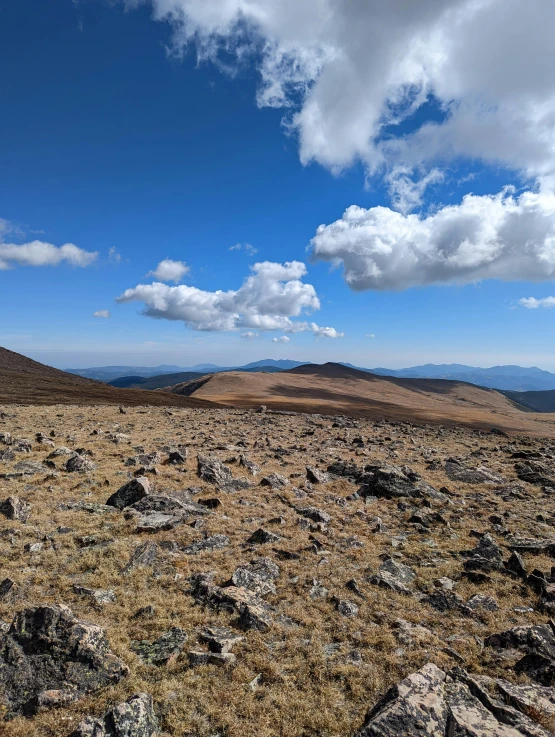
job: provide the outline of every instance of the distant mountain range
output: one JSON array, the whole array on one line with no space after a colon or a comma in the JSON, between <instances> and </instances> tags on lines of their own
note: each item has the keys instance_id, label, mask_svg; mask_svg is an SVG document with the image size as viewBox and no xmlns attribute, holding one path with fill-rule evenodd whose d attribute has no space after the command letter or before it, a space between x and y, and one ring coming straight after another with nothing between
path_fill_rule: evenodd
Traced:
<instances>
[{"instance_id":1,"label":"distant mountain range","mask_svg":"<svg viewBox=\"0 0 555 737\"><path fill-rule=\"evenodd\" d=\"M401 378L430 378L460 381L498 390L520 392L555 390L555 374L540 369L536 367L526 368L510 365L495 366L490 368L482 368L458 364L429 364L396 370L381 367L373 368L358 367L344 362L343 365L379 375ZM108 383L117 381L116 386L140 386L140 379L156 377L156 381L142 388L158 388L185 381L210 373L234 370L249 371L256 370L275 371L288 370L303 365L309 365L313 362L286 360L263 359L243 366L232 366L224 367L212 364L199 364L189 367L182 367L171 365L164 365L153 367L111 366L81 369L65 369L70 373ZM172 375L172 381L157 378ZM183 374L195 374L186 378Z\"/></svg>"},{"instance_id":2,"label":"distant mountain range","mask_svg":"<svg viewBox=\"0 0 555 737\"><path fill-rule=\"evenodd\" d=\"M68 373L108 383L121 378L153 377L167 374L190 373L214 373L232 370L251 370L263 367L273 367L279 370L287 370L310 362L283 360L265 359L240 366L232 366L224 367L212 364L199 364L189 367L180 367L176 365L161 365L153 367L125 366L109 366L78 369L63 369Z\"/></svg>"}]
</instances>

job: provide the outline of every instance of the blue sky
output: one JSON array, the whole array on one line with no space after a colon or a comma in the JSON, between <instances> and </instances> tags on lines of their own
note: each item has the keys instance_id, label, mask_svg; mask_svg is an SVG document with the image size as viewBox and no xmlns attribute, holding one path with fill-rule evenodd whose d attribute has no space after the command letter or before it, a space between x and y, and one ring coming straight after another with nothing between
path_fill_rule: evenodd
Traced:
<instances>
[{"instance_id":1,"label":"blue sky","mask_svg":"<svg viewBox=\"0 0 555 737\"><path fill-rule=\"evenodd\" d=\"M211 14L200 0L158 0L129 4L96 0L5 0L0 8L0 162L0 345L62 368L110 364L236 364L267 357L319 361L340 360L366 366L400 367L426 362L482 365L516 363L554 369L555 259L555 82L541 70L555 60L551 42L543 44L542 27L553 27L553 10L531 0L524 31L516 2L499 41L496 0L483 18L471 16L467 2L425 0L418 20L401 0L382 13L379 3L334 5L330 0L308 0L302 14L296 3L255 0L246 12L240 0L214 0ZM421 58L433 30L452 27L448 6L462 24L445 53ZM515 28L523 38L514 53L523 63L531 46L544 66L497 68L495 60L514 39ZM153 274L166 259L186 264L184 268ZM370 38L387 30L391 43L382 47ZM472 77L472 59L486 59ZM341 16L326 25L331 8Z\"/></svg>"}]
</instances>

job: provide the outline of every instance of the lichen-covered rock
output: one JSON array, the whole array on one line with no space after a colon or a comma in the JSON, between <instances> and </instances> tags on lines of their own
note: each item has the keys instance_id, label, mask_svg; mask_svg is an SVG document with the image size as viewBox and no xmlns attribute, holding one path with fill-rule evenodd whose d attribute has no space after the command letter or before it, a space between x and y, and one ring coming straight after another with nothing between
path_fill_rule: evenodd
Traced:
<instances>
[{"instance_id":1,"label":"lichen-covered rock","mask_svg":"<svg viewBox=\"0 0 555 737\"><path fill-rule=\"evenodd\" d=\"M476 484L502 484L505 480L499 475L487 468L482 466L475 468L469 468L456 459L450 457L445 464L445 472L449 479L463 483Z\"/></svg>"},{"instance_id":2,"label":"lichen-covered rock","mask_svg":"<svg viewBox=\"0 0 555 737\"><path fill-rule=\"evenodd\" d=\"M411 595L413 586L416 576L415 572L409 567L392 559L388 559L379 568L377 576L372 577L371 582L376 585L393 590L393 591L407 595Z\"/></svg>"},{"instance_id":3,"label":"lichen-covered rock","mask_svg":"<svg viewBox=\"0 0 555 737\"><path fill-rule=\"evenodd\" d=\"M96 464L89 459L77 454L75 454L69 458L65 465L66 471L71 472L86 473L92 471L96 469Z\"/></svg>"},{"instance_id":4,"label":"lichen-covered rock","mask_svg":"<svg viewBox=\"0 0 555 737\"><path fill-rule=\"evenodd\" d=\"M197 472L199 477L205 481L219 485L223 485L233 481L233 476L231 470L215 457L199 455L197 459Z\"/></svg>"},{"instance_id":5,"label":"lichen-covered rock","mask_svg":"<svg viewBox=\"0 0 555 737\"><path fill-rule=\"evenodd\" d=\"M183 547L183 552L188 555L195 555L202 552L222 549L230 545L230 541L228 537L224 535L215 535L194 542L184 548Z\"/></svg>"},{"instance_id":6,"label":"lichen-covered rock","mask_svg":"<svg viewBox=\"0 0 555 737\"><path fill-rule=\"evenodd\" d=\"M178 627L174 627L154 641L149 641L145 640L132 642L131 649L136 652L142 661L149 665L161 666L173 662L180 654L187 639L187 635L184 630Z\"/></svg>"},{"instance_id":7,"label":"lichen-covered rock","mask_svg":"<svg viewBox=\"0 0 555 737\"><path fill-rule=\"evenodd\" d=\"M327 483L330 479L329 474L307 465L306 472L307 480L314 484L323 484Z\"/></svg>"},{"instance_id":8,"label":"lichen-covered rock","mask_svg":"<svg viewBox=\"0 0 555 737\"><path fill-rule=\"evenodd\" d=\"M38 709L80 697L84 694L96 691L112 683L116 683L129 673L127 666L111 652L103 629L97 625L77 619L68 607L61 605L51 605L25 609L16 615L8 631L0 639L0 696L8 712L30 715Z\"/></svg>"},{"instance_id":9,"label":"lichen-covered rock","mask_svg":"<svg viewBox=\"0 0 555 737\"><path fill-rule=\"evenodd\" d=\"M31 505L18 497L10 497L0 503L0 513L4 515L7 519L16 520L23 522L27 521L31 512Z\"/></svg>"},{"instance_id":10,"label":"lichen-covered rock","mask_svg":"<svg viewBox=\"0 0 555 737\"><path fill-rule=\"evenodd\" d=\"M121 703L109 711L100 719L86 718L69 737L157 737L159 733L158 722L154 710L151 696L145 693L140 693L130 698L127 702Z\"/></svg>"},{"instance_id":11,"label":"lichen-covered rock","mask_svg":"<svg viewBox=\"0 0 555 737\"><path fill-rule=\"evenodd\" d=\"M448 675L433 664L429 663L390 689L367 715L363 728L357 733L357 737L549 737L550 733L526 713L542 719L549 713L550 703L544 698L542 704L543 710L528 709L531 694L513 699L510 707L491 695L474 679L459 669L454 669ZM506 701L511 701L509 684Z\"/></svg>"},{"instance_id":12,"label":"lichen-covered rock","mask_svg":"<svg viewBox=\"0 0 555 737\"><path fill-rule=\"evenodd\" d=\"M109 498L105 504L109 505L121 510L136 503L145 497L150 494L150 483L146 477L137 477L121 487L113 494Z\"/></svg>"},{"instance_id":13,"label":"lichen-covered rock","mask_svg":"<svg viewBox=\"0 0 555 737\"><path fill-rule=\"evenodd\" d=\"M357 733L357 737L429 737L442 737L446 734L449 711L444 695L443 685L445 681L446 674L430 662L414 674L410 675L388 691L385 695L368 713L363 728Z\"/></svg>"},{"instance_id":14,"label":"lichen-covered rock","mask_svg":"<svg viewBox=\"0 0 555 737\"><path fill-rule=\"evenodd\" d=\"M519 673L524 673L537 682L545 686L552 686L555 682L555 633L549 625L533 625L516 627L500 633L493 634L485 639L485 645L493 648L505 650L517 650L523 653L523 657L514 665L514 670Z\"/></svg>"},{"instance_id":15,"label":"lichen-covered rock","mask_svg":"<svg viewBox=\"0 0 555 737\"><path fill-rule=\"evenodd\" d=\"M136 547L126 565L120 571L123 575L138 567L142 567L151 566L155 561L158 555L158 546L153 542L146 542Z\"/></svg>"},{"instance_id":16,"label":"lichen-covered rock","mask_svg":"<svg viewBox=\"0 0 555 737\"><path fill-rule=\"evenodd\" d=\"M489 572L493 570L500 570L503 566L503 552L493 539L490 534L484 534L480 539L477 546L468 553L469 559L465 562L464 567L466 571L482 571Z\"/></svg>"}]
</instances>

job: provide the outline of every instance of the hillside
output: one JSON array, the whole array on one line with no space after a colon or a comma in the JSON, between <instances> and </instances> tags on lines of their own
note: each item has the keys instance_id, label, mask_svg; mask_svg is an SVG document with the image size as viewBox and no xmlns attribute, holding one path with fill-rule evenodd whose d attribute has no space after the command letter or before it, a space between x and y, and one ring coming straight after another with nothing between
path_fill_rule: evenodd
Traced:
<instances>
[{"instance_id":1,"label":"hillside","mask_svg":"<svg viewBox=\"0 0 555 737\"><path fill-rule=\"evenodd\" d=\"M555 390L547 391L536 391L520 392L506 391L502 393L514 402L531 411L542 413L555 413Z\"/></svg>"},{"instance_id":2,"label":"hillside","mask_svg":"<svg viewBox=\"0 0 555 737\"><path fill-rule=\"evenodd\" d=\"M379 376L338 364L329 363L322 365L305 365L273 375L255 373L247 374L236 372L213 374L196 381L174 386L171 390L178 394L200 398L235 407L255 407L263 404L272 409L329 414L344 414L361 417L454 425L489 428L494 426L509 431L545 435L555 435L555 416L533 414L520 411L511 401L498 392L459 382L434 379L407 379Z\"/></svg>"},{"instance_id":3,"label":"hillside","mask_svg":"<svg viewBox=\"0 0 555 737\"><path fill-rule=\"evenodd\" d=\"M190 371L171 374L164 374L157 376L147 377L133 376L121 377L113 381L107 382L112 386L123 388L132 388L152 390L156 389L160 389L195 380L207 375L210 372ZM267 373L275 373L282 370L274 365L262 366L254 368L243 367L235 370L243 372L251 372L255 371ZM221 373L230 371L233 369L223 369Z\"/></svg>"},{"instance_id":4,"label":"hillside","mask_svg":"<svg viewBox=\"0 0 555 737\"><path fill-rule=\"evenodd\" d=\"M40 363L19 354L0 347L0 404L42 405L63 404L91 405L102 404L110 404L134 406L143 405L188 407L197 406L208 406L208 402L198 398L190 400L173 394L135 390L127 390L114 388L90 379L67 373Z\"/></svg>"}]
</instances>

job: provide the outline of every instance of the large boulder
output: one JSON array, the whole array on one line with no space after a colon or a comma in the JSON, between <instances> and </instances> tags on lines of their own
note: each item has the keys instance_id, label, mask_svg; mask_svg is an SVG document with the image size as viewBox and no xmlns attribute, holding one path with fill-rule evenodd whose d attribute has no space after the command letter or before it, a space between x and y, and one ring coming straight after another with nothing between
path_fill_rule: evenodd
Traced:
<instances>
[{"instance_id":1,"label":"large boulder","mask_svg":"<svg viewBox=\"0 0 555 737\"><path fill-rule=\"evenodd\" d=\"M514 686L503 681L491 681L486 688L479 678L474 678L456 668L448 674L429 663L391 688L377 704L368 712L364 725L355 737L437 737L548 737L551 733L541 725L550 717L553 707L553 695L532 693L524 687ZM530 702L537 708L529 709Z\"/></svg>"},{"instance_id":2,"label":"large boulder","mask_svg":"<svg viewBox=\"0 0 555 737\"><path fill-rule=\"evenodd\" d=\"M155 715L151 696L145 693L140 693L130 698L127 702L118 704L99 719L87 717L69 737L157 737L159 733L158 723Z\"/></svg>"},{"instance_id":3,"label":"large boulder","mask_svg":"<svg viewBox=\"0 0 555 737\"><path fill-rule=\"evenodd\" d=\"M30 715L36 712L39 708L58 705L103 688L112 683L116 683L129 673L128 667L111 652L103 629L97 625L77 619L68 607L61 605L31 607L17 613L9 629L0 639L0 697L8 713Z\"/></svg>"}]
</instances>

